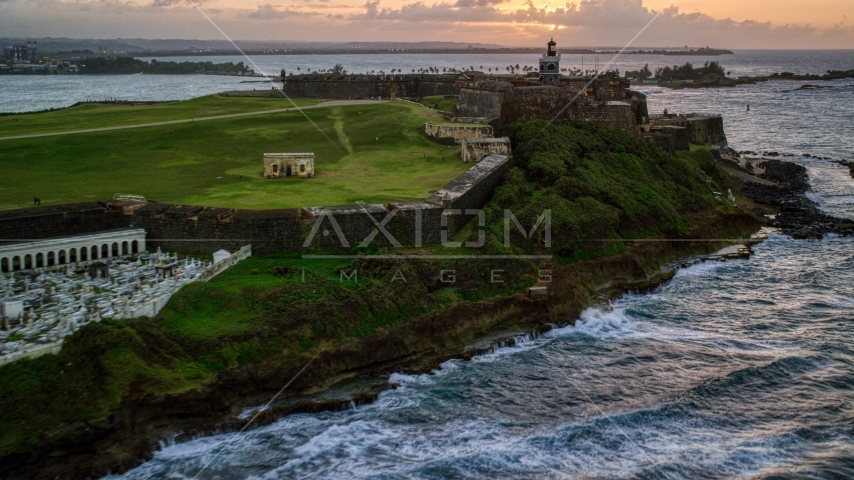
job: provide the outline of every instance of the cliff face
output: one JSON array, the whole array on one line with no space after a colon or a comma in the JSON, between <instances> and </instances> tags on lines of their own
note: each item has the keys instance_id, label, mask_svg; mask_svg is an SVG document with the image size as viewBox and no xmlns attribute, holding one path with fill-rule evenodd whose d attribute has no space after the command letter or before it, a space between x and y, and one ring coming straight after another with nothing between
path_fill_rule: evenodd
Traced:
<instances>
[{"instance_id":1,"label":"cliff face","mask_svg":"<svg viewBox=\"0 0 854 480\"><path fill-rule=\"evenodd\" d=\"M338 403L306 401L305 393L323 390L343 380L364 375L380 378L392 371L420 372L433 368L448 358L470 356L472 351L467 347L479 339L494 337L497 331L508 336L515 332L547 329L546 323L567 324L595 301L615 296L625 291L648 290L672 277L673 271L665 266L678 259L711 252L723 246L723 242L707 242L706 238L746 238L759 227L751 216L725 209L690 216L693 227L688 234L673 242L638 242L619 255L565 265L549 263L540 266L553 271L547 297L535 300L521 294L491 298L475 302L461 301L443 310L419 315L406 321L380 328L365 336L345 339L297 354L285 361L274 358L226 372L204 387L179 394L163 395L144 393L141 386L132 389L121 401L120 406L101 421L73 423L16 453L0 458L0 478L86 478L129 469L151 455L162 438L187 438L195 432L211 432L217 429L239 428L243 423L235 417L242 407L261 404L281 388L282 380L292 377L316 354L309 368L289 387L282 406L269 410L259 423L271 422L283 414L338 408ZM375 393L356 394L356 400L369 401ZM346 315L347 305L339 305L340 315Z\"/></svg>"}]
</instances>

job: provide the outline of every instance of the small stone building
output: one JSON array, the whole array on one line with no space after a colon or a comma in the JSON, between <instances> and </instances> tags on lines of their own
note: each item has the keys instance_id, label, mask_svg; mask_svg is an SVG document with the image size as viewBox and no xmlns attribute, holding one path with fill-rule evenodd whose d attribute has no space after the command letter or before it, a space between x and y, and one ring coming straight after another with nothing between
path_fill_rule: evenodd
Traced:
<instances>
[{"instance_id":1,"label":"small stone building","mask_svg":"<svg viewBox=\"0 0 854 480\"><path fill-rule=\"evenodd\" d=\"M491 155L496 155L511 156L511 144L510 139L506 137L500 138L465 138L462 142L461 155L464 162L469 163L475 163L479 162L484 158Z\"/></svg>"},{"instance_id":2,"label":"small stone building","mask_svg":"<svg viewBox=\"0 0 854 480\"><path fill-rule=\"evenodd\" d=\"M314 176L314 153L264 153L264 178L274 178L295 177L306 178Z\"/></svg>"}]
</instances>

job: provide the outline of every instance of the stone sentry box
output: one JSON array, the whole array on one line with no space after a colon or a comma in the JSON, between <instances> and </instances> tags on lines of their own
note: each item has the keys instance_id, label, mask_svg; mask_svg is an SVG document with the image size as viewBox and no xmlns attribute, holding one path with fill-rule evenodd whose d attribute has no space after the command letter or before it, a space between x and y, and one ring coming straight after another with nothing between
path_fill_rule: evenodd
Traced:
<instances>
[{"instance_id":1,"label":"stone sentry box","mask_svg":"<svg viewBox=\"0 0 854 480\"><path fill-rule=\"evenodd\" d=\"M314 176L314 153L264 153L264 178L278 178L291 177L308 178Z\"/></svg>"}]
</instances>

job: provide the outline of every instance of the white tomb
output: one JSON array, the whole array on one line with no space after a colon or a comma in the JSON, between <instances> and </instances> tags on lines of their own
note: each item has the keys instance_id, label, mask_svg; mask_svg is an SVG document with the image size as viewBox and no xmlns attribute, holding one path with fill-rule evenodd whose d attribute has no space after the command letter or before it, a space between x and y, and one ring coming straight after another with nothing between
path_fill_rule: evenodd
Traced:
<instances>
[{"instance_id":1,"label":"white tomb","mask_svg":"<svg viewBox=\"0 0 854 480\"><path fill-rule=\"evenodd\" d=\"M224 260L228 258L232 255L231 253L223 249L221 249L213 254L213 260L214 264L217 264Z\"/></svg>"}]
</instances>

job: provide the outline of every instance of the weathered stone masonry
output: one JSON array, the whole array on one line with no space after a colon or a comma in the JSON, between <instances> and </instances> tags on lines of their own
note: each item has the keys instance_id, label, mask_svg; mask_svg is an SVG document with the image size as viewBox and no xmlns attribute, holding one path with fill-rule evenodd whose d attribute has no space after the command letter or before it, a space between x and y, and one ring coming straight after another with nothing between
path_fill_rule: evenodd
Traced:
<instances>
[{"instance_id":1,"label":"weathered stone masonry","mask_svg":"<svg viewBox=\"0 0 854 480\"><path fill-rule=\"evenodd\" d=\"M628 90L622 81L612 81L605 79L593 82L585 91L581 91L584 79L563 79L560 86L548 85L533 86L517 85L510 82L490 80L471 83L461 90L458 109L462 115L488 118L493 125L509 124L521 119L526 120L538 119L553 120L559 124L572 120L582 120L638 133L638 127L646 122L648 116L645 95Z\"/></svg>"},{"instance_id":2,"label":"weathered stone masonry","mask_svg":"<svg viewBox=\"0 0 854 480\"><path fill-rule=\"evenodd\" d=\"M425 123L424 130L427 137L439 143L450 145L460 144L465 138L488 138L493 136L493 127L488 125L468 126L458 126L438 125Z\"/></svg>"},{"instance_id":3,"label":"weathered stone masonry","mask_svg":"<svg viewBox=\"0 0 854 480\"><path fill-rule=\"evenodd\" d=\"M458 95L462 85L470 80L468 76L461 74L443 74L439 75L421 74L373 75L360 75L305 74L286 76L283 80L283 90L288 96L303 98L364 99L380 97L385 98L417 98L436 95Z\"/></svg>"}]
</instances>

